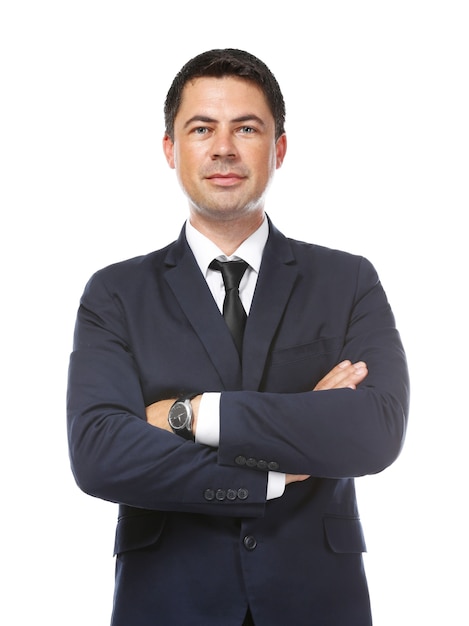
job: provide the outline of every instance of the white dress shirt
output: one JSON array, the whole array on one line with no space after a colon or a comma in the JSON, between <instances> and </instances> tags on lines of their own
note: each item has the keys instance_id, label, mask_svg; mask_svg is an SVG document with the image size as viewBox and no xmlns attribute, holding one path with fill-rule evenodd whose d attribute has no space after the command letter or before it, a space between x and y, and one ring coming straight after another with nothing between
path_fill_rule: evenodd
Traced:
<instances>
[{"instance_id":1,"label":"white dress shirt","mask_svg":"<svg viewBox=\"0 0 469 626\"><path fill-rule=\"evenodd\" d=\"M216 258L222 261L243 259L249 265L241 280L239 287L240 299L248 315L249 313L261 263L263 251L269 234L268 223L265 218L259 228L247 239L240 246L233 255L228 257L210 240L198 231L187 220L185 231L187 240L218 307L222 312L225 290L221 272L209 268L210 263ZM220 434L220 416L219 411L220 393L208 392L203 394L199 408L195 438L197 442L214 447L218 447ZM269 472L267 492L267 500L279 497L283 494L285 486L285 474L277 472Z\"/></svg>"}]
</instances>

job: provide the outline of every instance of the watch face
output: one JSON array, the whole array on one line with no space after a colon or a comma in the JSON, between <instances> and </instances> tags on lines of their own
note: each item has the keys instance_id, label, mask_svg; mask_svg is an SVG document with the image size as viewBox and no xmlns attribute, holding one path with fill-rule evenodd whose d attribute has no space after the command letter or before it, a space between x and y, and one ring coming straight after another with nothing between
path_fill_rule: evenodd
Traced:
<instances>
[{"instance_id":1,"label":"watch face","mask_svg":"<svg viewBox=\"0 0 469 626\"><path fill-rule=\"evenodd\" d=\"M180 429L185 427L187 421L188 415L187 408L183 402L176 402L172 407L170 412L169 419L172 428L176 429Z\"/></svg>"}]
</instances>

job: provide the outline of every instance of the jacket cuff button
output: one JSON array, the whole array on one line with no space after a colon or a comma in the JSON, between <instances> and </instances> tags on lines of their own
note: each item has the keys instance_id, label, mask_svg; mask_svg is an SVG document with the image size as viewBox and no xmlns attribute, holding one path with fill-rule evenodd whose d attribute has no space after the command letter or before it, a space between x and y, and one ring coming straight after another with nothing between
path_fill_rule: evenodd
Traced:
<instances>
[{"instance_id":1,"label":"jacket cuff button","mask_svg":"<svg viewBox=\"0 0 469 626\"><path fill-rule=\"evenodd\" d=\"M206 489L204 493L204 496L205 500L209 501L213 501L215 497L215 493L213 489Z\"/></svg>"}]
</instances>

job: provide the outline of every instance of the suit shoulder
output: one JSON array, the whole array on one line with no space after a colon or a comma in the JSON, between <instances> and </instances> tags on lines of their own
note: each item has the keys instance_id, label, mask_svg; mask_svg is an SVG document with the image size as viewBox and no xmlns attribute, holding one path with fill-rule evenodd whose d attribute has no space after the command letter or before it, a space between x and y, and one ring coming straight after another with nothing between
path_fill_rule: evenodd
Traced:
<instances>
[{"instance_id":1,"label":"suit shoulder","mask_svg":"<svg viewBox=\"0 0 469 626\"><path fill-rule=\"evenodd\" d=\"M162 265L168 250L173 244L169 244L163 248L149 253L122 260L108 265L97 270L90 278L87 285L87 289L92 285L97 283L112 286L122 286L131 283L140 283L145 281L150 276L154 277L155 273L155 269Z\"/></svg>"},{"instance_id":2,"label":"suit shoulder","mask_svg":"<svg viewBox=\"0 0 469 626\"><path fill-rule=\"evenodd\" d=\"M294 253L297 258L305 258L328 261L334 261L352 264L359 264L364 260L363 256L342 250L332 248L317 244L294 239L288 239L292 247Z\"/></svg>"},{"instance_id":3,"label":"suit shoulder","mask_svg":"<svg viewBox=\"0 0 469 626\"><path fill-rule=\"evenodd\" d=\"M379 280L377 272L374 266L366 257L346 251L293 239L289 239L296 262L303 271L307 273L311 272L315 274L319 273L326 278L332 279L337 282L342 278L344 280L363 280L370 284L376 284Z\"/></svg>"}]
</instances>

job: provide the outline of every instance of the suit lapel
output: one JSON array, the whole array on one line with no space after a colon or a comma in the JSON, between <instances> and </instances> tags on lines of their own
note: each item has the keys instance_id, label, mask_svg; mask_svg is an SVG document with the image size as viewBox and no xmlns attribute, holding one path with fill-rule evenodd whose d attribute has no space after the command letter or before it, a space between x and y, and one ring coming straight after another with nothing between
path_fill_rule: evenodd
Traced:
<instances>
[{"instance_id":1,"label":"suit lapel","mask_svg":"<svg viewBox=\"0 0 469 626\"><path fill-rule=\"evenodd\" d=\"M178 240L169 250L166 260L167 267L166 278L168 283L190 323L204 345L208 355L219 374L225 389L230 390L241 388L241 368L237 352L228 329L221 315L203 276L186 241L183 229Z\"/></svg>"},{"instance_id":2,"label":"suit lapel","mask_svg":"<svg viewBox=\"0 0 469 626\"><path fill-rule=\"evenodd\" d=\"M243 350L243 389L257 390L261 383L268 355L286 306L297 278L298 270L288 241L270 222L270 232L268 241L265 248L257 284L245 331Z\"/></svg>"}]
</instances>

